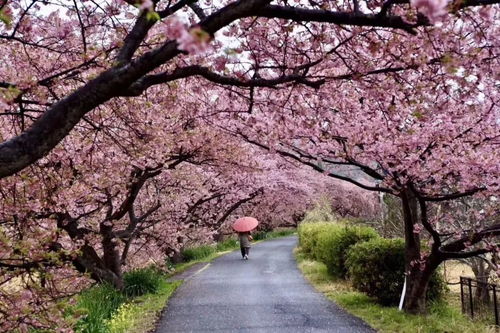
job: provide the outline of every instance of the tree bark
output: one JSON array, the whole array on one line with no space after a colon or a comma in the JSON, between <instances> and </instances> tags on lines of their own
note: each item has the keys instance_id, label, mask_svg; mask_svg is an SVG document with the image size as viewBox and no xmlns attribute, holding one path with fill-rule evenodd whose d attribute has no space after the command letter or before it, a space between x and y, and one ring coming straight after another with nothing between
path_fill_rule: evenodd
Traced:
<instances>
[{"instance_id":1,"label":"tree bark","mask_svg":"<svg viewBox=\"0 0 500 333\"><path fill-rule=\"evenodd\" d=\"M470 263L471 268L475 276L475 279L478 281L476 291L474 296L476 303L482 305L486 305L490 303L489 291L488 288L489 276L491 269L488 268L486 262L480 258L471 258Z\"/></svg>"},{"instance_id":2,"label":"tree bark","mask_svg":"<svg viewBox=\"0 0 500 333\"><path fill-rule=\"evenodd\" d=\"M431 279L432 275L442 261L438 257L431 254L425 262L422 268L418 265L414 265L407 277L407 292L406 294L404 308L406 312L416 314L422 314L426 312L427 291L430 279Z\"/></svg>"},{"instance_id":3,"label":"tree bark","mask_svg":"<svg viewBox=\"0 0 500 333\"><path fill-rule=\"evenodd\" d=\"M114 235L112 226L107 226L101 222L100 231L102 238L103 262L106 269L112 272L115 277L113 284L116 288L121 289L123 288L123 281L121 265L121 257L117 248L116 243L117 240Z\"/></svg>"},{"instance_id":4,"label":"tree bark","mask_svg":"<svg viewBox=\"0 0 500 333\"><path fill-rule=\"evenodd\" d=\"M78 271L84 273L90 273L90 277L94 280L98 282L107 282L111 284L116 288L121 290L124 286L122 274L118 275L106 266L105 262L101 259L94 249L89 245L84 245L80 250L80 254L73 262L73 264Z\"/></svg>"},{"instance_id":5,"label":"tree bark","mask_svg":"<svg viewBox=\"0 0 500 333\"><path fill-rule=\"evenodd\" d=\"M425 312L425 296L428 282L428 278L424 272L420 270L419 260L421 255L420 240L419 234L414 232L414 226L419 222L418 203L415 194L411 189L404 189L401 193L405 238L405 266L407 290L404 302L404 308L406 312L415 313L421 313Z\"/></svg>"}]
</instances>

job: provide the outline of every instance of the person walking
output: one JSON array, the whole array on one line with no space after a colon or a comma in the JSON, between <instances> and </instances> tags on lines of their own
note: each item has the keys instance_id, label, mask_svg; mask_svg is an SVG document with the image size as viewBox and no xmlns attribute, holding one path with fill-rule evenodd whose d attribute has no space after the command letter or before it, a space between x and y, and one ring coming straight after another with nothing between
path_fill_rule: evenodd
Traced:
<instances>
[{"instance_id":1,"label":"person walking","mask_svg":"<svg viewBox=\"0 0 500 333\"><path fill-rule=\"evenodd\" d=\"M251 240L253 240L252 236L251 236L250 232L239 232L238 235L242 257L242 259L247 260L248 260L249 253L251 245Z\"/></svg>"},{"instance_id":2,"label":"person walking","mask_svg":"<svg viewBox=\"0 0 500 333\"><path fill-rule=\"evenodd\" d=\"M232 226L234 230L238 233L238 238L239 240L241 253L244 260L248 260L249 252L251 244L252 237L250 232L257 227L259 223L257 219L247 216L239 218L234 222Z\"/></svg>"}]
</instances>

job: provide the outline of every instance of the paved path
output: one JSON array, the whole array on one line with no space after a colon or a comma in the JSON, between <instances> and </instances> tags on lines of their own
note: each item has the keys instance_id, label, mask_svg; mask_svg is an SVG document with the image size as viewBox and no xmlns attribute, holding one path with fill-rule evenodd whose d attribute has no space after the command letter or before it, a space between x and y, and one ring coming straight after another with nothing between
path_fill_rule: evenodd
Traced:
<instances>
[{"instance_id":1,"label":"paved path","mask_svg":"<svg viewBox=\"0 0 500 333\"><path fill-rule=\"evenodd\" d=\"M250 260L242 261L239 251L220 257L187 279L170 300L157 329L157 333L192 332L225 332L229 333L240 332L292 333L317 332L375 332L362 321L346 313L314 290L302 276L291 253L296 243L296 237L287 237L255 244L250 252Z\"/></svg>"}]
</instances>

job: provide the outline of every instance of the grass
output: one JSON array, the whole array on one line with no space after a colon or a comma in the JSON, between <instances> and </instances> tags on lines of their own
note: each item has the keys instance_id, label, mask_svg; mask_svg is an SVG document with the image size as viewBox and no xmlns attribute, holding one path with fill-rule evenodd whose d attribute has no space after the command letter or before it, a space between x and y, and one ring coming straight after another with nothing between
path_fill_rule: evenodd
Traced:
<instances>
[{"instance_id":1,"label":"grass","mask_svg":"<svg viewBox=\"0 0 500 333\"><path fill-rule=\"evenodd\" d=\"M297 249L295 253L299 268L314 287L328 298L336 303L350 313L362 319L379 332L394 333L446 333L457 332L480 333L499 332L493 327L480 322L474 322L461 314L460 308L455 306L455 301L450 305L446 300L431 304L428 314L423 316L407 314L400 311L395 307L386 307L379 305L371 298L360 292L353 290L348 281L334 279L328 274L326 265L308 259Z\"/></svg>"},{"instance_id":2,"label":"grass","mask_svg":"<svg viewBox=\"0 0 500 333\"><path fill-rule=\"evenodd\" d=\"M230 238L222 242L220 242L216 244L216 251L218 252L222 252L230 250L233 250L239 247L239 244L236 238Z\"/></svg>"},{"instance_id":3,"label":"grass","mask_svg":"<svg viewBox=\"0 0 500 333\"><path fill-rule=\"evenodd\" d=\"M172 265L173 271L166 276L171 277L177 274L181 273L198 263L209 262L218 257L238 248L240 246L236 243L234 247L225 246L223 250L217 250L213 251L204 257L198 257L197 259L193 259L189 261L179 263Z\"/></svg>"},{"instance_id":4,"label":"grass","mask_svg":"<svg viewBox=\"0 0 500 333\"><path fill-rule=\"evenodd\" d=\"M128 298L109 284L101 284L88 289L82 292L78 297L76 312L83 314L82 318L76 323L75 331L85 333L106 333L108 332L106 328L103 324L105 320L109 319L112 315Z\"/></svg>"},{"instance_id":5,"label":"grass","mask_svg":"<svg viewBox=\"0 0 500 333\"><path fill-rule=\"evenodd\" d=\"M187 248L182 251L182 257L183 257L185 261L189 261L200 260L210 256L211 255L216 252L216 247L211 245L202 245L200 246Z\"/></svg>"},{"instance_id":6,"label":"grass","mask_svg":"<svg viewBox=\"0 0 500 333\"><path fill-rule=\"evenodd\" d=\"M253 235L253 239L257 241L260 240L271 239L288 236L292 235L296 233L296 229L282 229L284 230L279 230L267 232L255 232Z\"/></svg>"},{"instance_id":7,"label":"grass","mask_svg":"<svg viewBox=\"0 0 500 333\"><path fill-rule=\"evenodd\" d=\"M158 290L163 279L163 274L153 268L147 268L145 269L139 269L133 270L124 274L124 285L125 283L124 291L125 295L129 297L135 297L140 296L147 293L156 293Z\"/></svg>"},{"instance_id":8,"label":"grass","mask_svg":"<svg viewBox=\"0 0 500 333\"><path fill-rule=\"evenodd\" d=\"M169 298L182 281L172 282L167 282L164 274L152 268L132 270L124 274L125 289L120 291L107 284L96 285L82 292L77 298L77 306L70 311L77 315L82 315L75 325L75 331L83 333L104 333L127 332L146 332L154 327L156 321Z\"/></svg>"},{"instance_id":9,"label":"grass","mask_svg":"<svg viewBox=\"0 0 500 333\"><path fill-rule=\"evenodd\" d=\"M160 284L156 293L140 296L127 303L122 304L109 320L108 319L105 323L108 328L110 333L144 333L152 331L163 309L174 291L178 288L182 281L168 282L164 280Z\"/></svg>"}]
</instances>

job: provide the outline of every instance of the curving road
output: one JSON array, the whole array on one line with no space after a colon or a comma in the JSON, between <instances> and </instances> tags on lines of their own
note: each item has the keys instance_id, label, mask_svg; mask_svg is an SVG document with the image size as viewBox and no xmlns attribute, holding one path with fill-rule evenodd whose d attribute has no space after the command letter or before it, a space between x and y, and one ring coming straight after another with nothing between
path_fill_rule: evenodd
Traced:
<instances>
[{"instance_id":1,"label":"curving road","mask_svg":"<svg viewBox=\"0 0 500 333\"><path fill-rule=\"evenodd\" d=\"M296 244L296 237L287 237L255 244L251 250L249 261L242 261L239 250L223 256L204 266L186 280L171 299L158 325L157 333L190 332L273 332L301 332L375 332L369 326L359 319L348 314L329 301L313 289L303 277L297 267L292 251Z\"/></svg>"}]
</instances>

